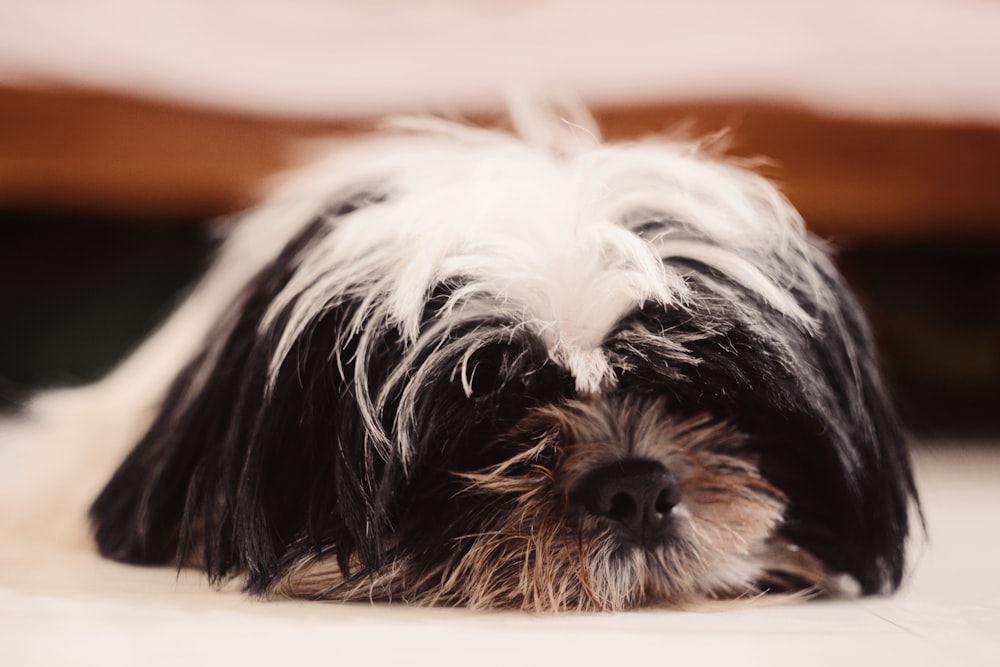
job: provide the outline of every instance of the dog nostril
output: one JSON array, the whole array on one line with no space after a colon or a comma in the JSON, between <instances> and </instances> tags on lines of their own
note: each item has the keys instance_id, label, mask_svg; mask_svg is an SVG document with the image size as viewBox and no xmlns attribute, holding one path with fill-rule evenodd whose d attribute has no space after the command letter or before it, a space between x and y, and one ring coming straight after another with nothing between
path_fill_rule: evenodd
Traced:
<instances>
[{"instance_id":1,"label":"dog nostril","mask_svg":"<svg viewBox=\"0 0 1000 667\"><path fill-rule=\"evenodd\" d=\"M657 495L654 507L656 512L663 514L669 514L676 505L678 501L677 495L675 492L675 485L669 489L665 488Z\"/></svg>"},{"instance_id":2,"label":"dog nostril","mask_svg":"<svg viewBox=\"0 0 1000 667\"><path fill-rule=\"evenodd\" d=\"M574 492L575 500L590 513L608 520L619 526L634 539L648 546L661 542L669 531L672 511L680 499L680 491L676 479L666 468L657 462L640 459L627 459L598 469L587 475Z\"/></svg>"},{"instance_id":3,"label":"dog nostril","mask_svg":"<svg viewBox=\"0 0 1000 667\"><path fill-rule=\"evenodd\" d=\"M617 521L624 522L628 521L631 516L637 513L638 509L635 501L631 496L624 492L620 492L615 494L611 501L611 505L606 515L607 517Z\"/></svg>"}]
</instances>

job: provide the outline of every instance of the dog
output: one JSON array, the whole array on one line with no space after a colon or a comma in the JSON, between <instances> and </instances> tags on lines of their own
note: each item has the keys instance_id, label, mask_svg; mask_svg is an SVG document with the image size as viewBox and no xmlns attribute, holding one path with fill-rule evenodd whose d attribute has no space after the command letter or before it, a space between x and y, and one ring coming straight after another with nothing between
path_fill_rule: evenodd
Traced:
<instances>
[{"instance_id":1,"label":"dog","mask_svg":"<svg viewBox=\"0 0 1000 667\"><path fill-rule=\"evenodd\" d=\"M93 386L39 395L3 432L40 462L36 479L64 466L58 494L88 509L92 538L102 555L120 562L198 568L215 584L236 579L252 595L535 610L620 610L648 606L682 607L772 593L834 596L890 593L900 586L917 495L905 440L888 395L866 320L823 243L809 234L795 209L763 176L699 143L656 138L606 145L587 122L516 118L514 133L426 119L399 122L372 136L343 143L289 178L233 223L209 270L169 320L117 370ZM37 529L84 525L82 510L40 506L27 523Z\"/></svg>"}]
</instances>

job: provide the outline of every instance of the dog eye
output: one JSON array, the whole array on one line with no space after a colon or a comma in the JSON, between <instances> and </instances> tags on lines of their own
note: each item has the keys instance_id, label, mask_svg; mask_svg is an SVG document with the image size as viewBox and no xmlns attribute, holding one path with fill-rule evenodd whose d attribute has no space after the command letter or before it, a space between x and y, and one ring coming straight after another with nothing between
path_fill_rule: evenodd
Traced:
<instances>
[{"instance_id":1,"label":"dog eye","mask_svg":"<svg viewBox=\"0 0 1000 667\"><path fill-rule=\"evenodd\" d=\"M550 361L544 345L530 336L509 341L495 342L483 346L471 355L464 365L463 383L468 397L482 407L501 409L522 407L526 401L532 403L554 400L558 397L571 394L575 385L568 373Z\"/></svg>"}]
</instances>

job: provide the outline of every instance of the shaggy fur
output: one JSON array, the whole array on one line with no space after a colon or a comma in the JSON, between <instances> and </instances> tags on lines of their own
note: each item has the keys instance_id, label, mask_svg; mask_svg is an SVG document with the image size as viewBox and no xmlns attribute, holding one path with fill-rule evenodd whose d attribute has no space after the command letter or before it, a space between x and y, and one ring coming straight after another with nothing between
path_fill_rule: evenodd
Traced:
<instances>
[{"instance_id":1,"label":"shaggy fur","mask_svg":"<svg viewBox=\"0 0 1000 667\"><path fill-rule=\"evenodd\" d=\"M534 123L531 139L422 120L343 147L296 175L234 225L211 270L164 328L108 379L91 387L41 397L4 431L8 439L120 463L89 511L100 553L123 562L198 566L216 583L238 576L252 594L551 610L676 605L776 591L842 592L848 579L864 594L892 591L902 580L909 513L916 496L905 446L882 382L864 318L821 244L809 235L788 203L764 178L689 144L655 140L608 146L574 125ZM658 479L654 525L641 494L622 481L634 479L640 489ZM625 489L600 505L609 483ZM79 428L84 414L100 428Z\"/></svg>"}]
</instances>

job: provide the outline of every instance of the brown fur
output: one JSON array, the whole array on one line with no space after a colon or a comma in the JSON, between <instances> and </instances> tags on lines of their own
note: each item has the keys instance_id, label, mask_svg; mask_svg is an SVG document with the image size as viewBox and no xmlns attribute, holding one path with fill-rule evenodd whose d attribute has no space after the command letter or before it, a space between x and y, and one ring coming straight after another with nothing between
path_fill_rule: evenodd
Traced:
<instances>
[{"instance_id":1,"label":"brown fur","mask_svg":"<svg viewBox=\"0 0 1000 667\"><path fill-rule=\"evenodd\" d=\"M647 605L690 606L708 600L758 595L765 584L792 577L812 583L818 591L828 591L835 584L818 560L773 536L784 509L784 495L760 477L752 457L743 451L741 436L726 425L701 417L680 421L671 419L663 402L594 399L538 409L521 422L511 439L533 438L535 444L494 468L460 476L466 483L464 493L491 496L493 512L483 518L483 528L478 534L461 536L468 548L456 548L456 557L432 571L416 572L406 560L396 560L376 572L344 580L333 558L315 558L299 563L275 592L279 594L343 600L397 600L426 605L464 605L476 608L515 608L535 611L586 610L612 611ZM570 498L571 489L591 470L630 456L660 461L679 479L682 501L674 510L677 523L676 538L652 551L619 543L603 520L573 508Z\"/></svg>"}]
</instances>

